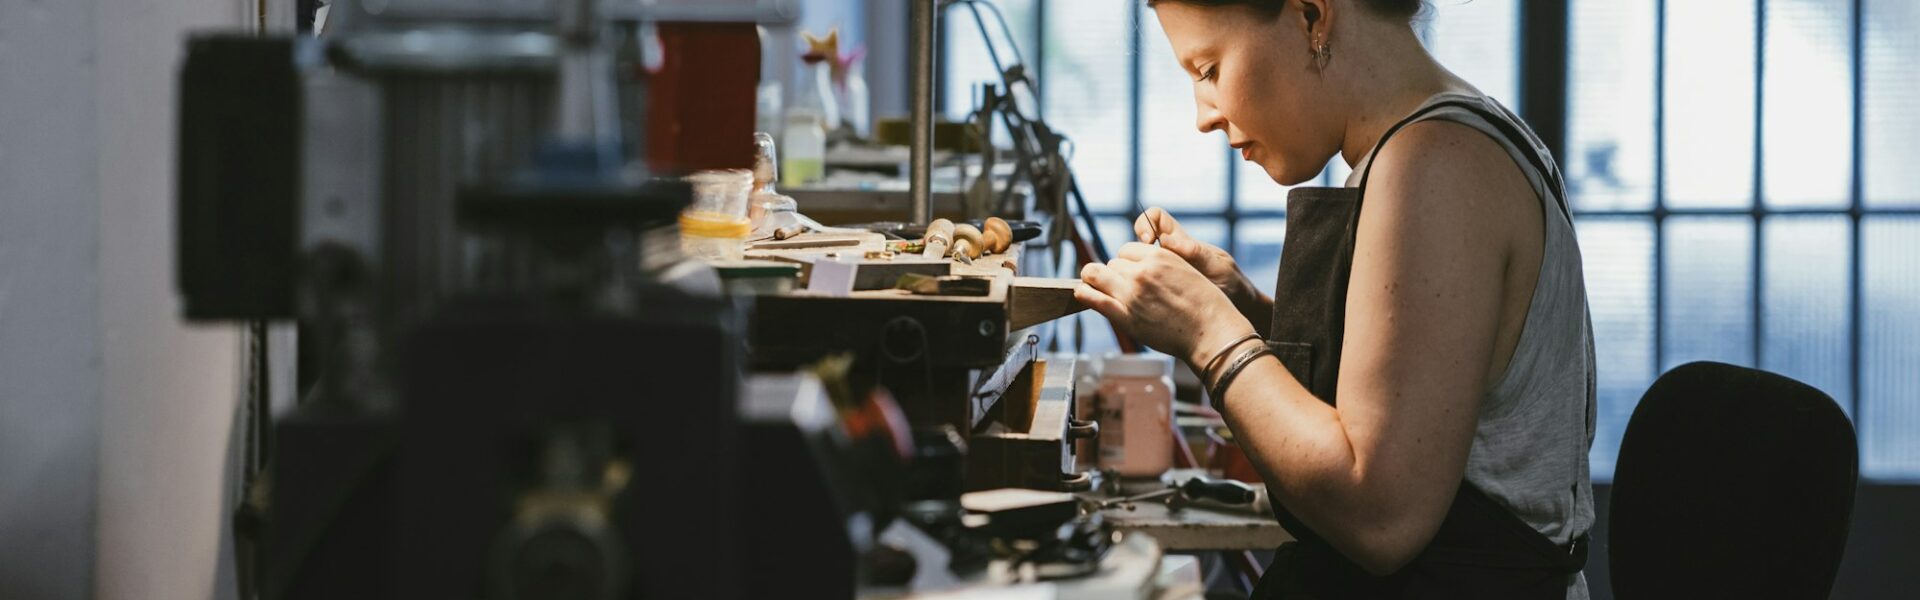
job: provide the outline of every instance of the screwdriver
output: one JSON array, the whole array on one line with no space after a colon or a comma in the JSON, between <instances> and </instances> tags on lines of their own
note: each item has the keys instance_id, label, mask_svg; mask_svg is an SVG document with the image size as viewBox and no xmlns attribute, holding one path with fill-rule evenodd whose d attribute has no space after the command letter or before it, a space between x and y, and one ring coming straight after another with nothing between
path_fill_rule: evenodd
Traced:
<instances>
[{"instance_id":1,"label":"screwdriver","mask_svg":"<svg viewBox=\"0 0 1920 600\"><path fill-rule=\"evenodd\" d=\"M1232 506L1251 504L1257 499L1256 490L1248 484L1237 480L1217 480L1204 477L1195 477L1183 483L1180 487L1181 496L1188 500L1210 500Z\"/></svg>"}]
</instances>

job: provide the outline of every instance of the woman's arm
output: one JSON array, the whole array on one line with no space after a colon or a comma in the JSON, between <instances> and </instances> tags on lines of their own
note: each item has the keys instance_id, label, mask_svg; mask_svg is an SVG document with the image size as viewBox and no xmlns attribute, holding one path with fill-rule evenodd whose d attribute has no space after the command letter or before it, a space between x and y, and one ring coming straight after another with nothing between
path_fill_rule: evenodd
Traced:
<instances>
[{"instance_id":1,"label":"woman's arm","mask_svg":"<svg viewBox=\"0 0 1920 600\"><path fill-rule=\"evenodd\" d=\"M1360 224L1349 291L1337 410L1314 397L1275 359L1263 359L1246 368L1223 398L1227 421L1282 503L1352 560L1378 575L1396 571L1426 547L1445 515L1463 475L1498 335L1506 270L1515 226L1538 226L1538 212L1512 210L1516 199L1534 200L1532 190L1504 151L1488 138L1465 127L1442 121L1410 125L1377 157ZM1213 351L1202 341L1199 352Z\"/></svg>"},{"instance_id":2,"label":"woman's arm","mask_svg":"<svg viewBox=\"0 0 1920 600\"><path fill-rule=\"evenodd\" d=\"M1262 292L1242 273L1240 279L1238 293L1228 293L1237 311L1259 332L1270 331L1274 307L1272 297Z\"/></svg>"}]
</instances>

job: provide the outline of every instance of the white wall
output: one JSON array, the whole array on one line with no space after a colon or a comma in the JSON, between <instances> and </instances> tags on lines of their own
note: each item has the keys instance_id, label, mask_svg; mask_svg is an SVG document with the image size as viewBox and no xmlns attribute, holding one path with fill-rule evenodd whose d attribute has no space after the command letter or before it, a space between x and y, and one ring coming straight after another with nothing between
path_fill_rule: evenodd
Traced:
<instances>
[{"instance_id":1,"label":"white wall","mask_svg":"<svg viewBox=\"0 0 1920 600\"><path fill-rule=\"evenodd\" d=\"M93 28L91 3L0 0L0 598L80 598L90 589L98 394L96 275L98 185L95 168L94 82L91 69Z\"/></svg>"},{"instance_id":2,"label":"white wall","mask_svg":"<svg viewBox=\"0 0 1920 600\"><path fill-rule=\"evenodd\" d=\"M216 560L223 530L222 477L233 412L239 393L240 340L233 327L193 328L183 326L173 280L173 222L177 75L187 30L240 26L247 13L237 0L96 0L98 178L100 189L99 279L100 351L102 358L96 584L98 598L208 598L215 588Z\"/></svg>"},{"instance_id":3,"label":"white wall","mask_svg":"<svg viewBox=\"0 0 1920 600\"><path fill-rule=\"evenodd\" d=\"M0 598L208 598L216 588L217 556L222 534L222 469L237 394L239 338L232 328L190 328L181 323L172 281L172 221L175 76L186 30L244 24L244 0L0 0Z\"/></svg>"}]
</instances>

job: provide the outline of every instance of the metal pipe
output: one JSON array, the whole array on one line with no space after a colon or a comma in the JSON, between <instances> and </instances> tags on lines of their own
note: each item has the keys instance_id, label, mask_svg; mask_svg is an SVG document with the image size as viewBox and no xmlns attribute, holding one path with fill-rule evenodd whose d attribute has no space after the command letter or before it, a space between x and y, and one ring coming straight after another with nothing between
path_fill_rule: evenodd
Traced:
<instances>
[{"instance_id":1,"label":"metal pipe","mask_svg":"<svg viewBox=\"0 0 1920 600\"><path fill-rule=\"evenodd\" d=\"M931 187L933 134L934 128L933 102L934 74L933 62L938 0L910 0L910 40L912 44L910 74L912 88L910 124L910 183L911 223L926 224L930 222L932 193Z\"/></svg>"}]
</instances>

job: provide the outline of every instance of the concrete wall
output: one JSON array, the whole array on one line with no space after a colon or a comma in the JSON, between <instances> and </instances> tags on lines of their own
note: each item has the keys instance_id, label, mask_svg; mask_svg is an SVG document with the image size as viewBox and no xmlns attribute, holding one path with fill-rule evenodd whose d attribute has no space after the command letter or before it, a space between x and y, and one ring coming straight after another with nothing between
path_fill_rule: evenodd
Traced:
<instances>
[{"instance_id":1,"label":"concrete wall","mask_svg":"<svg viewBox=\"0 0 1920 600\"><path fill-rule=\"evenodd\" d=\"M213 594L222 536L222 472L238 388L239 337L231 327L193 328L181 324L171 281L174 81L185 30L212 27L240 27L248 14L244 0L0 0L0 598L206 598Z\"/></svg>"}]
</instances>

